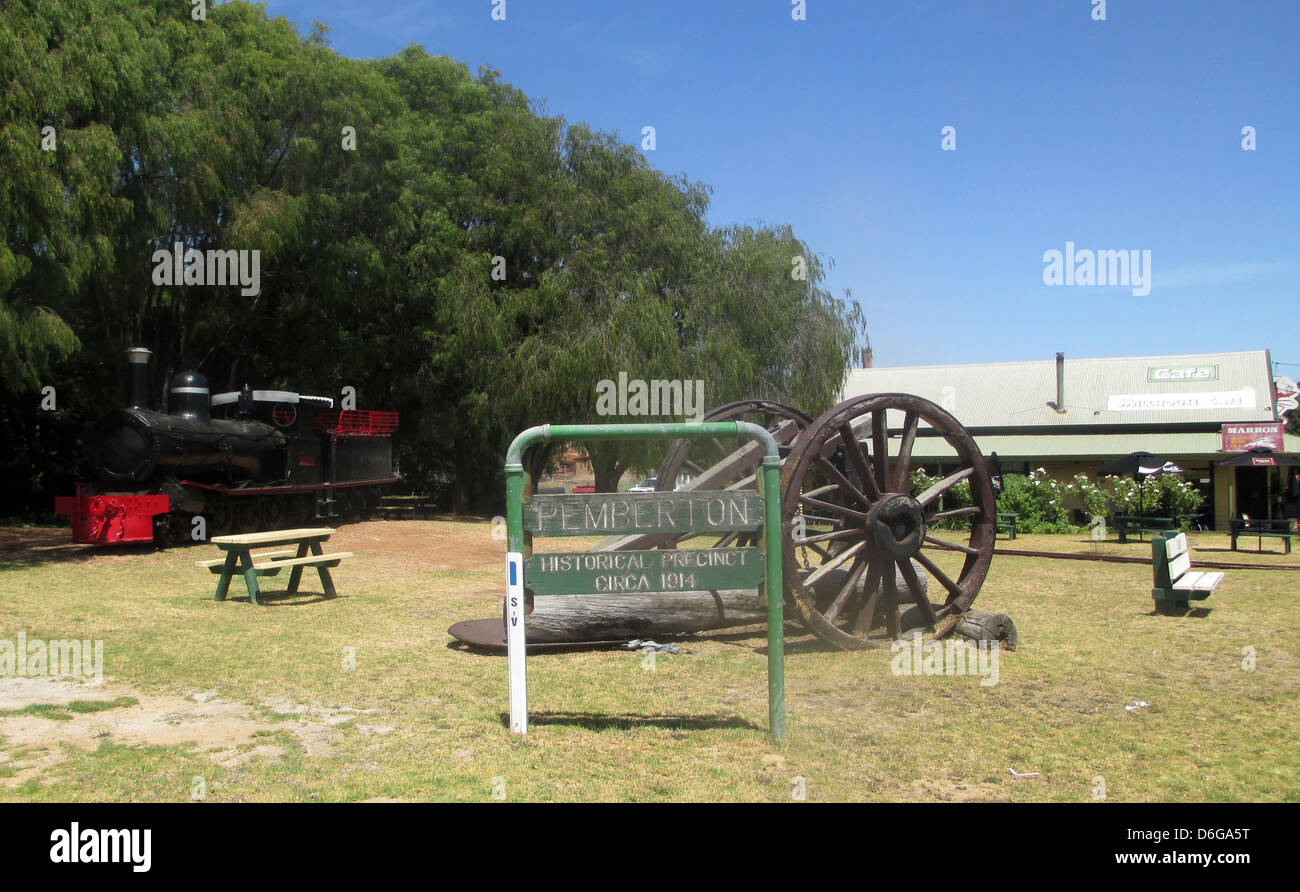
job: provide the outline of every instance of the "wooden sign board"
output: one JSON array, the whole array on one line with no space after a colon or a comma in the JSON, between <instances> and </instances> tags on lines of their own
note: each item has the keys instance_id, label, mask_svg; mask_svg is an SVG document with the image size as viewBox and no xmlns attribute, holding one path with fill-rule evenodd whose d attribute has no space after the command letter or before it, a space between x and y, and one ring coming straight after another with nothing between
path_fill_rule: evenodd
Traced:
<instances>
[{"instance_id":1,"label":"wooden sign board","mask_svg":"<svg viewBox=\"0 0 1300 892\"><path fill-rule=\"evenodd\" d=\"M572 495L536 495L523 505L524 530L540 536L567 536L651 533L750 531L760 528L764 518L764 500L758 493L742 490L637 493L607 493Z\"/></svg>"},{"instance_id":2,"label":"wooden sign board","mask_svg":"<svg viewBox=\"0 0 1300 892\"><path fill-rule=\"evenodd\" d=\"M526 587L536 595L605 594L753 589L764 581L765 557L756 547L740 548L643 550L630 551L542 553L528 558L525 563Z\"/></svg>"}]
</instances>

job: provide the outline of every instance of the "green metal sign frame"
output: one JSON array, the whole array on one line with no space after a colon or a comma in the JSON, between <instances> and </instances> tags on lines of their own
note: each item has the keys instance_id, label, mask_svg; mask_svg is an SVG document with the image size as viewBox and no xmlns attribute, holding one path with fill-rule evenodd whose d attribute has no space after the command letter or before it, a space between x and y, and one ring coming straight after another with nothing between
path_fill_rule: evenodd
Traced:
<instances>
[{"instance_id":1,"label":"green metal sign frame","mask_svg":"<svg viewBox=\"0 0 1300 892\"><path fill-rule=\"evenodd\" d=\"M519 433L508 450L505 467L506 484L507 568L506 618L510 685L510 727L516 734L528 731L525 657L526 571L540 567L531 556L531 534L525 527L525 471L522 461L525 450L537 443L658 438L689 439L739 436L760 442L764 450L758 474L763 502L762 528L765 560L758 589L767 602L769 728L774 739L786 738L784 693L783 582L780 506L780 458L775 440L764 427L744 421L734 422L586 425L540 425ZM637 500L621 514L635 526L644 517L652 527L669 523L675 531L712 531L724 528L702 501L697 523L683 524L668 511L656 512L655 497L671 499L672 493L658 493ZM530 503L531 522L546 535L575 535L583 532L565 526L562 506L557 501L544 508ZM747 500L727 506L732 513L744 516L744 530L757 528L746 512ZM615 518L618 507L612 494L589 501L609 510L607 516ZM535 595L557 594L553 586L541 585ZM688 503L679 516L697 517ZM622 524L601 528L601 533L622 530ZM577 561L562 564L578 572ZM671 591L675 588L651 588L642 591ZM638 511L641 502L655 507ZM701 578L715 578L701 568ZM697 493L688 498L721 495ZM648 567L652 559L644 558L640 563ZM559 557L576 558L576 554L568 553ZM667 569L656 563L655 572ZM647 553L623 552L626 556ZM713 573L727 572L715 567Z\"/></svg>"}]
</instances>

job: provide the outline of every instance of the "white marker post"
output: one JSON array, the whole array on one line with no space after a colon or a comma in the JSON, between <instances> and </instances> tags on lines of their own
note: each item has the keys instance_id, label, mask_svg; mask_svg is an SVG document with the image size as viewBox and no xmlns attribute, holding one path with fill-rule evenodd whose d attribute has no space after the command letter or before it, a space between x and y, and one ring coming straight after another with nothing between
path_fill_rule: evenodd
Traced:
<instances>
[{"instance_id":1,"label":"white marker post","mask_svg":"<svg viewBox=\"0 0 1300 892\"><path fill-rule=\"evenodd\" d=\"M507 576L507 588L505 606L508 658L510 730L521 735L527 733L527 688L525 658L526 654L525 621L525 599L523 577L523 555L518 552L508 552L506 556Z\"/></svg>"}]
</instances>

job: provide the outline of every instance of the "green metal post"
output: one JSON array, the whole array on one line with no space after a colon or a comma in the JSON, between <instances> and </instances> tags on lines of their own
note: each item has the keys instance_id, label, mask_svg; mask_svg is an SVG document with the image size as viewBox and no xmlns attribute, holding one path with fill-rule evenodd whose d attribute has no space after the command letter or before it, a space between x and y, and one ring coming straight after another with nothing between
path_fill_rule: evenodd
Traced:
<instances>
[{"instance_id":1,"label":"green metal post","mask_svg":"<svg viewBox=\"0 0 1300 892\"><path fill-rule=\"evenodd\" d=\"M763 584L768 610L768 672L769 694L769 726L774 739L782 740L786 738L785 704L783 614L784 581L782 564L783 542L780 512L780 457L765 456L762 462L762 470L766 514L764 528L767 557L767 577Z\"/></svg>"}]
</instances>

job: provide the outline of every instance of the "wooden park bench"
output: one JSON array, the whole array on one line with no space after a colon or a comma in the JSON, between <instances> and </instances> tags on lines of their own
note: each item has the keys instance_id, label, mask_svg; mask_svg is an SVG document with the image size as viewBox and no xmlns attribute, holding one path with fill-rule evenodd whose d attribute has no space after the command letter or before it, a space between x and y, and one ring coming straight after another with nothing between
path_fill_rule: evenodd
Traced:
<instances>
[{"instance_id":1,"label":"wooden park bench","mask_svg":"<svg viewBox=\"0 0 1300 892\"><path fill-rule=\"evenodd\" d=\"M1164 536L1152 538L1153 594L1157 611L1187 609L1189 600L1203 600L1220 585L1224 576L1224 572L1201 572L1191 570L1186 533L1170 534L1168 538Z\"/></svg>"},{"instance_id":2,"label":"wooden park bench","mask_svg":"<svg viewBox=\"0 0 1300 892\"><path fill-rule=\"evenodd\" d=\"M353 556L351 552L323 553L322 545L335 531L330 528L305 528L299 529L220 536L213 537L210 541L226 553L220 558L196 562L198 566L220 575L214 600L225 601L233 577L237 574L244 576L251 602L260 605L258 576L274 576L287 567L292 569L288 593L292 595L297 592L304 567L315 567L319 573L324 594L331 599L337 595L328 568L337 567L342 559ZM276 549L253 554L253 548Z\"/></svg>"},{"instance_id":3,"label":"wooden park bench","mask_svg":"<svg viewBox=\"0 0 1300 892\"><path fill-rule=\"evenodd\" d=\"M1176 529L1178 525L1173 517L1136 516L1115 515L1114 524L1118 532L1120 543L1127 542L1127 535L1132 532L1138 533L1140 540L1143 533L1161 534L1169 530Z\"/></svg>"},{"instance_id":4,"label":"wooden park bench","mask_svg":"<svg viewBox=\"0 0 1300 892\"><path fill-rule=\"evenodd\" d=\"M997 515L995 534L1002 533L1006 533L1010 540L1016 539L1017 529L1018 514L1014 513L1007 513L999 512Z\"/></svg>"},{"instance_id":5,"label":"wooden park bench","mask_svg":"<svg viewBox=\"0 0 1300 892\"><path fill-rule=\"evenodd\" d=\"M1262 538L1266 537L1283 539L1285 552L1290 555L1292 546L1292 533L1290 520L1251 519L1247 515L1240 519L1230 519L1231 550L1237 551L1237 540L1239 536L1257 537L1257 551L1262 551Z\"/></svg>"}]
</instances>

